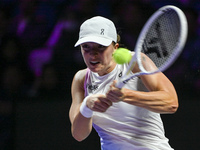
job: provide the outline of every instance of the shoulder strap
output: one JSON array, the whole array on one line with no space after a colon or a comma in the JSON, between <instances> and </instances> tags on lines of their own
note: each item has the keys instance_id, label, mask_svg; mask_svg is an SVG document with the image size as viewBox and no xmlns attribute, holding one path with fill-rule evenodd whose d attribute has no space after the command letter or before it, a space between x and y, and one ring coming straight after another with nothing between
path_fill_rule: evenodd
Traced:
<instances>
[{"instance_id":1,"label":"shoulder strap","mask_svg":"<svg viewBox=\"0 0 200 150\"><path fill-rule=\"evenodd\" d=\"M87 95L87 82L89 77L90 69L87 68L87 71L85 77L84 86L85 94L85 98Z\"/></svg>"}]
</instances>

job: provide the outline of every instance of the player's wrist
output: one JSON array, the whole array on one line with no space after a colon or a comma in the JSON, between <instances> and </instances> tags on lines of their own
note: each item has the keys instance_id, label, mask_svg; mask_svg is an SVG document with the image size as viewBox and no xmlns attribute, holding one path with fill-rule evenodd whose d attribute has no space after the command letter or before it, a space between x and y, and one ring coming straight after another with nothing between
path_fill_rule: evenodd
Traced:
<instances>
[{"instance_id":1,"label":"player's wrist","mask_svg":"<svg viewBox=\"0 0 200 150\"><path fill-rule=\"evenodd\" d=\"M85 97L80 107L80 112L83 116L87 118L91 118L93 114L93 111L89 108L87 106L87 104L86 104L89 97L88 95L87 97Z\"/></svg>"}]
</instances>

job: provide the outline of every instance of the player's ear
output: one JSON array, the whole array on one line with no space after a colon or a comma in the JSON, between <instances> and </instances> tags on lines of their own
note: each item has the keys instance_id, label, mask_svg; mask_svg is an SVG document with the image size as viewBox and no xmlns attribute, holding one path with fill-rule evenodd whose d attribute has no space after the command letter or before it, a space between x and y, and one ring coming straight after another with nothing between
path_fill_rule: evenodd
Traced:
<instances>
[{"instance_id":1,"label":"player's ear","mask_svg":"<svg viewBox=\"0 0 200 150\"><path fill-rule=\"evenodd\" d=\"M114 49L117 50L119 47L119 43L117 43L114 45Z\"/></svg>"}]
</instances>

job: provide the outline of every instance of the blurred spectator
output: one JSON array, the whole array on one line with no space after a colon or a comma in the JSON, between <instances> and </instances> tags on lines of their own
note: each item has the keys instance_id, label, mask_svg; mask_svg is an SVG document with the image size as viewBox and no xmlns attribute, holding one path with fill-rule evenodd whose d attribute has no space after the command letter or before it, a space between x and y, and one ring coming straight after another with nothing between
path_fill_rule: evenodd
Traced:
<instances>
[{"instance_id":1,"label":"blurred spectator","mask_svg":"<svg viewBox=\"0 0 200 150\"><path fill-rule=\"evenodd\" d=\"M6 33L7 35L8 29L7 29L9 22L9 17L10 19L9 12L7 12L7 10L3 8L0 8L0 46L2 43L2 39L5 35Z\"/></svg>"},{"instance_id":2,"label":"blurred spectator","mask_svg":"<svg viewBox=\"0 0 200 150\"><path fill-rule=\"evenodd\" d=\"M59 78L62 79L63 83L62 83L65 88L66 88L66 81L68 81L67 77L71 77L72 79L73 74L72 70L76 63L72 63L77 61L78 60L74 60L74 44L77 38L73 36L76 31L77 33L77 22L76 13L73 12L74 8L72 7L65 6L65 9L61 12L56 24L55 25L48 39L42 47L35 49L33 49L30 53L28 57L29 66L32 71L36 77L36 78L40 78L42 71L43 66L48 63L53 62L56 66L58 73Z\"/></svg>"},{"instance_id":3,"label":"blurred spectator","mask_svg":"<svg viewBox=\"0 0 200 150\"><path fill-rule=\"evenodd\" d=\"M7 35L2 38L2 42L0 46L1 51L0 52L0 64L1 68L4 68L6 65L11 64L17 64L21 66L21 67L24 66L24 67L26 66L26 62L27 56L25 52L23 47L18 39L18 38L15 37L10 35Z\"/></svg>"},{"instance_id":4,"label":"blurred spectator","mask_svg":"<svg viewBox=\"0 0 200 150\"><path fill-rule=\"evenodd\" d=\"M27 61L27 54L25 52L24 48L21 43L17 38L13 36L7 35L2 39L2 44L0 46L0 66L1 70L0 70L2 73L5 68L6 70L6 67L12 65L16 65L20 67L23 71L24 75L26 75L26 79L25 79L27 84L31 84L33 75L28 68Z\"/></svg>"},{"instance_id":5,"label":"blurred spectator","mask_svg":"<svg viewBox=\"0 0 200 150\"><path fill-rule=\"evenodd\" d=\"M81 22L85 21L84 20L96 15L98 9L97 8L98 1L90 0L76 0L74 4L75 8L75 10L78 14L78 20Z\"/></svg>"},{"instance_id":6,"label":"blurred spectator","mask_svg":"<svg viewBox=\"0 0 200 150\"><path fill-rule=\"evenodd\" d=\"M55 101L63 100L64 96L65 94L66 96L66 92L63 92L67 89L62 88L60 82L61 82L58 77L58 73L55 67L52 63L47 63L49 64L44 64L42 69L42 73L40 77L36 77L35 82L32 87L30 93L32 97L38 100L43 101L48 100L46 101L57 100Z\"/></svg>"},{"instance_id":7,"label":"blurred spectator","mask_svg":"<svg viewBox=\"0 0 200 150\"><path fill-rule=\"evenodd\" d=\"M70 85L71 85L70 81L73 77L74 74L77 67L82 67L84 63L80 64L80 61L83 59L78 55L80 52L78 48L78 50L74 48L74 45L78 37L77 37L73 35L78 35L78 25L80 21L79 18L79 12L72 6L65 6L63 10L59 16L59 18L56 24L51 36L48 41L46 45L51 45L51 46L53 50L52 61L55 65L57 69L59 78L63 81L61 84L66 90L66 92L70 93Z\"/></svg>"},{"instance_id":8,"label":"blurred spectator","mask_svg":"<svg viewBox=\"0 0 200 150\"><path fill-rule=\"evenodd\" d=\"M0 149L3 150L13 150L14 127L15 104L18 101L24 100L26 98L27 94L27 87L25 86L24 77L24 71L17 65L7 65L1 73L1 78L0 97Z\"/></svg>"},{"instance_id":9,"label":"blurred spectator","mask_svg":"<svg viewBox=\"0 0 200 150\"><path fill-rule=\"evenodd\" d=\"M189 68L187 69L187 73L188 71L190 75L184 80L186 80L188 84L192 84L192 88L193 90L196 89L196 91L199 91L200 87L200 56L200 38L198 32L199 27L198 20L198 13L195 9L191 8L185 8L184 12L185 12L188 22L188 39L186 44L185 49L183 52L183 57L184 61L188 63Z\"/></svg>"},{"instance_id":10,"label":"blurred spectator","mask_svg":"<svg viewBox=\"0 0 200 150\"><path fill-rule=\"evenodd\" d=\"M29 51L34 48L41 46L45 41L49 35L50 29L48 25L48 21L45 15L43 15L43 12L39 13L37 13L37 12L40 2L39 0L19 0L19 5L17 14L12 18L11 23L9 28L9 32L12 34L16 35L20 40L22 44L23 44L27 51Z\"/></svg>"},{"instance_id":11,"label":"blurred spectator","mask_svg":"<svg viewBox=\"0 0 200 150\"><path fill-rule=\"evenodd\" d=\"M195 93L197 94L200 88L199 82L200 72L199 73L200 67L200 56L199 58L200 52L200 38L198 34L198 14L196 10L192 8L188 7L184 8L183 9L183 10L186 16L188 23L188 36L185 47L184 48L182 53L178 59L169 70L166 71L166 73L175 85L178 91L184 91L184 94L189 95L191 95Z\"/></svg>"},{"instance_id":12,"label":"blurred spectator","mask_svg":"<svg viewBox=\"0 0 200 150\"><path fill-rule=\"evenodd\" d=\"M2 72L1 81L1 93L5 93L4 94L0 96L4 96L5 99L14 98L20 100L22 99L20 98L25 98L27 93L27 87L25 79L26 79L26 75L27 71L23 69L19 66L16 64L10 64L12 65L7 65Z\"/></svg>"},{"instance_id":13,"label":"blurred spectator","mask_svg":"<svg viewBox=\"0 0 200 150\"><path fill-rule=\"evenodd\" d=\"M116 12L118 12L117 16L119 19L118 23L119 21L118 27L120 27L119 32L121 32L121 41L125 46L131 50L134 50L135 45L139 34L143 26L147 20L153 12L153 9L151 5L144 4L139 1L132 1L130 2L125 2L116 7Z\"/></svg>"},{"instance_id":14,"label":"blurred spectator","mask_svg":"<svg viewBox=\"0 0 200 150\"><path fill-rule=\"evenodd\" d=\"M51 49L53 48L48 47L40 47L42 48L38 48L31 51L28 57L28 64L31 71L34 75L36 77L40 77L42 73L42 69L43 65L51 61L52 57L53 50Z\"/></svg>"},{"instance_id":15,"label":"blurred spectator","mask_svg":"<svg viewBox=\"0 0 200 150\"><path fill-rule=\"evenodd\" d=\"M27 98L28 86L31 82L29 76L29 72L27 68L26 57L22 46L16 37L10 36L11 35L7 35L2 38L0 48L0 66L1 70L0 93L0 149L5 150L13 150L14 123L15 103L17 101L22 101L26 99Z\"/></svg>"}]
</instances>

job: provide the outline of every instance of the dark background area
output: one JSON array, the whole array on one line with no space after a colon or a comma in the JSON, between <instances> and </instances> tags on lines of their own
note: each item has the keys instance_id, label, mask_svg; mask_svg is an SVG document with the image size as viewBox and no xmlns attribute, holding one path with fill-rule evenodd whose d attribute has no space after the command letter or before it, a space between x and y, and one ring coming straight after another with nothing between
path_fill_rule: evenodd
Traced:
<instances>
[{"instance_id":1,"label":"dark background area","mask_svg":"<svg viewBox=\"0 0 200 150\"><path fill-rule=\"evenodd\" d=\"M78 38L79 27L84 20L94 16L100 15L109 18L115 23L124 45L131 50L133 50L139 33L147 19L159 8L165 5L173 5L177 6L183 10L188 20L188 38L184 50L178 59L169 69L164 72L168 78L172 81L177 91L179 98L179 110L174 114L166 115L162 115L167 137L169 138L171 146L176 150L199 150L200 146L199 137L200 118L200 48L200 4L198 0L95 0L0 0L0 96L0 150L76 150L81 149L94 150L100 150L99 138L95 131L84 141L78 142L71 137L70 124L68 114L71 103L70 87L74 74L79 70L85 67L79 48L74 48L74 45Z\"/></svg>"}]
</instances>

